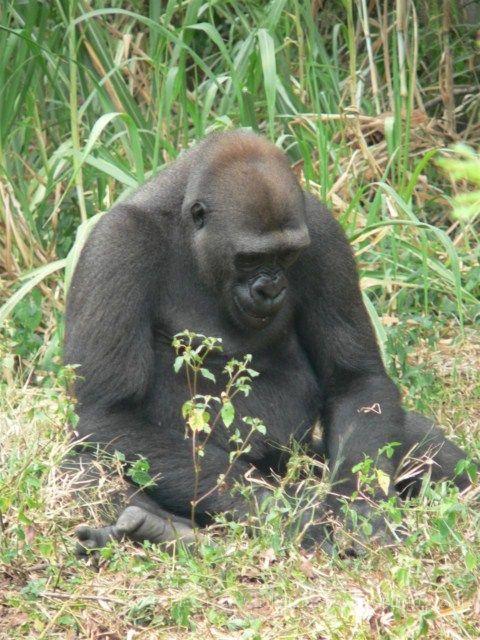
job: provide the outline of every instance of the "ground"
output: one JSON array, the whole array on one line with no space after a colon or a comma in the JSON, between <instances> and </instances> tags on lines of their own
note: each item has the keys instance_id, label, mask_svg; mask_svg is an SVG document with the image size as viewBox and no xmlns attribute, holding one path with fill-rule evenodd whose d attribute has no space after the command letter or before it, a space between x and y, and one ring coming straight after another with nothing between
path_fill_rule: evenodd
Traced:
<instances>
[{"instance_id":1,"label":"ground","mask_svg":"<svg viewBox=\"0 0 480 640\"><path fill-rule=\"evenodd\" d=\"M71 417L72 405L57 384L44 388L9 386L2 398L0 504L2 535L0 542L0 639L28 638L151 639L198 637L207 638L307 639L354 638L477 638L480 633L480 516L478 508L478 486L462 497L443 486L427 490L419 500L403 508L409 538L396 548L380 549L368 545L363 558L331 558L320 552L307 556L284 537L279 522L279 507L272 509L270 519L250 539L241 526L220 529L193 553L179 549L173 556L151 545L114 544L105 551L98 562L85 563L72 557L73 531L86 514L70 496L68 484L59 479L58 463L68 448L64 425ZM415 335L415 347L409 357L401 389L409 388L404 401L434 415L452 437L474 455L480 444L479 374L480 341L471 329L462 337L457 327L443 327L430 336L412 323L404 329ZM94 517L114 481L108 478L89 507Z\"/></svg>"}]
</instances>

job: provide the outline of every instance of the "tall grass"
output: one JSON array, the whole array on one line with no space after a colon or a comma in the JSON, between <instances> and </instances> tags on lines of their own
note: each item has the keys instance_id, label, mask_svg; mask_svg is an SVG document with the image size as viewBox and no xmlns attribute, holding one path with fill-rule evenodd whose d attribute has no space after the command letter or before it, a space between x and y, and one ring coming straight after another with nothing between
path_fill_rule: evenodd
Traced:
<instances>
[{"instance_id":1,"label":"tall grass","mask_svg":"<svg viewBox=\"0 0 480 640\"><path fill-rule=\"evenodd\" d=\"M286 151L306 186L330 204L351 238L359 257L365 294L380 337L385 337L379 315L444 313L462 323L473 319L479 308L474 289L477 277L473 269L479 258L478 236L472 224L456 222L449 216L449 198L458 185L437 171L431 158L459 138L474 144L480 139L479 56L474 46L474 29L456 3L347 0L325 3L290 0L214 2L188 1L110 3L64 0L47 3L30 0L22 3L3 1L0 34L0 244L5 303L0 312L1 322L19 305L36 306L28 296L33 287L41 286L43 316L34 330L44 351L52 335L59 336L58 320L64 297L63 269L69 270L86 234L86 221L109 207L188 146L212 130L247 126L266 135Z\"/></svg>"}]
</instances>

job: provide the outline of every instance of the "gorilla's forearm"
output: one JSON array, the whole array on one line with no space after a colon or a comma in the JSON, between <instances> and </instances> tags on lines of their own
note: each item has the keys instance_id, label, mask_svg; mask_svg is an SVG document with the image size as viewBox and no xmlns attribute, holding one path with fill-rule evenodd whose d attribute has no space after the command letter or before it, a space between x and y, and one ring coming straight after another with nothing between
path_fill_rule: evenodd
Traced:
<instances>
[{"instance_id":1,"label":"gorilla's forearm","mask_svg":"<svg viewBox=\"0 0 480 640\"><path fill-rule=\"evenodd\" d=\"M333 478L335 492L347 495L356 489L356 479L352 473L352 468L367 457L375 461L381 469L391 477L393 490L393 479L399 460L398 450L391 456L379 455L379 449L388 443L401 443L404 438L405 415L400 403L399 393L392 381L385 375L368 376L362 375L354 378L338 392L332 391L326 402L324 416L327 455Z\"/></svg>"}]
</instances>

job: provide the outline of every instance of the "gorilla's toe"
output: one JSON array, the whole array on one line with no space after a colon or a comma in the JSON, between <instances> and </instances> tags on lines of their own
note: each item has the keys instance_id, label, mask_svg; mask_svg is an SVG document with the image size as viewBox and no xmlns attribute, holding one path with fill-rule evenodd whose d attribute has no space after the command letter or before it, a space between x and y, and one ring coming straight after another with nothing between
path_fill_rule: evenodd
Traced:
<instances>
[{"instance_id":1,"label":"gorilla's toe","mask_svg":"<svg viewBox=\"0 0 480 640\"><path fill-rule=\"evenodd\" d=\"M76 531L77 542L75 548L75 553L77 557L84 558L89 556L93 553L106 546L109 540L119 539L119 533L115 526L110 526L96 528L85 525L81 525Z\"/></svg>"},{"instance_id":2,"label":"gorilla's toe","mask_svg":"<svg viewBox=\"0 0 480 640\"><path fill-rule=\"evenodd\" d=\"M116 526L122 534L133 535L142 527L149 514L142 508L135 506L127 506L117 520Z\"/></svg>"},{"instance_id":3,"label":"gorilla's toe","mask_svg":"<svg viewBox=\"0 0 480 640\"><path fill-rule=\"evenodd\" d=\"M147 540L156 543L171 543L177 540L181 540L187 544L194 540L194 532L192 528L188 523L186 524L180 519L167 519L148 512L140 507L134 506L129 506L121 514L116 524L118 531L135 541L140 542Z\"/></svg>"}]
</instances>

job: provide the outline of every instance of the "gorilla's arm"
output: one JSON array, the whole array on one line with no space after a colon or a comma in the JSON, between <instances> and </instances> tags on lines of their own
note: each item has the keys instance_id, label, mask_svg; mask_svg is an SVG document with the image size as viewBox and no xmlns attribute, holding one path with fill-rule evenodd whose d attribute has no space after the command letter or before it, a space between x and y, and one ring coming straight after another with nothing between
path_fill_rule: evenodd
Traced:
<instances>
[{"instance_id":1,"label":"gorilla's arm","mask_svg":"<svg viewBox=\"0 0 480 640\"><path fill-rule=\"evenodd\" d=\"M153 274L158 270L153 249L148 241L159 234L151 221L132 206L121 205L101 219L91 234L79 258L68 296L64 361L79 366L75 388L80 419L77 428L81 437L96 441L103 447L122 450L128 459L135 458L134 445L148 427L146 419L138 407L145 403L153 376L154 360L151 302L154 291ZM134 540L147 539L154 542L171 542L179 537L190 540L193 534L186 523L163 512L141 491L132 491L130 496L116 496L118 519L115 524L98 528L86 525L78 529L77 554L82 555L93 549L103 547L109 539L120 539L126 535ZM78 476L80 487L76 491L82 495L82 485L98 481L94 460L86 453L73 460L63 464L69 474Z\"/></svg>"},{"instance_id":2,"label":"gorilla's arm","mask_svg":"<svg viewBox=\"0 0 480 640\"><path fill-rule=\"evenodd\" d=\"M321 415L325 430L326 453L329 458L334 484L329 503L335 510L339 506L333 494L347 496L356 490L356 479L351 470L353 466L368 456L377 461L378 466L391 477L389 492L394 493L394 477L401 460L413 448L416 459L434 460L433 465L424 464L425 472L429 471L433 480L452 478L461 489L469 485L469 479L466 473L455 476L456 464L466 456L457 446L447 440L441 431L428 420L414 413L405 413L401 406L399 392L385 372L372 326L362 299L356 267L350 246L341 228L325 207L310 195L306 195L307 216L312 242L296 269L297 289L301 294L297 325L300 339L318 376L324 393L321 410ZM378 456L379 449L391 442L399 443L391 459L384 455ZM406 483L413 491L417 490L420 477ZM397 488L404 492L405 486ZM364 511L361 503L358 508Z\"/></svg>"},{"instance_id":3,"label":"gorilla's arm","mask_svg":"<svg viewBox=\"0 0 480 640\"><path fill-rule=\"evenodd\" d=\"M104 216L93 231L82 252L73 277L68 297L64 362L80 365L75 391L79 404L80 415L92 409L110 409L120 403L140 403L145 397L152 379L154 363L151 302L154 294L153 276L158 267L155 261L156 252L149 245L149 238L158 235L157 229L145 229L149 221L133 208L124 205ZM81 426L82 436L88 432Z\"/></svg>"},{"instance_id":4,"label":"gorilla's arm","mask_svg":"<svg viewBox=\"0 0 480 640\"><path fill-rule=\"evenodd\" d=\"M334 491L344 495L350 495L356 488L356 481L350 469L367 455L376 460L379 448L389 442L401 441L405 420L397 389L385 372L373 330L362 300L354 259L349 245L339 225L324 206L306 193L306 205L311 244L294 268L300 297L297 324L299 337L320 380L324 395L321 412L325 430L326 448L335 482ZM384 456L379 459L379 466L392 477L398 463L398 455L390 459Z\"/></svg>"}]
</instances>

